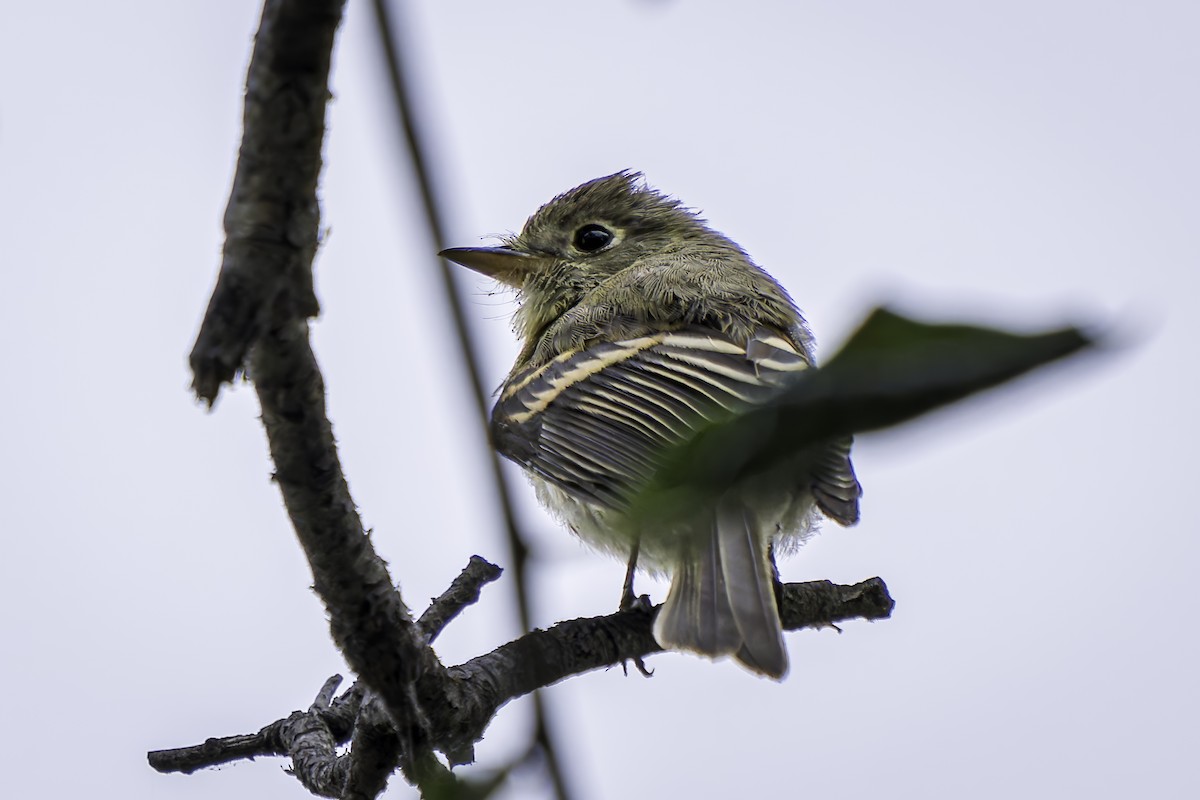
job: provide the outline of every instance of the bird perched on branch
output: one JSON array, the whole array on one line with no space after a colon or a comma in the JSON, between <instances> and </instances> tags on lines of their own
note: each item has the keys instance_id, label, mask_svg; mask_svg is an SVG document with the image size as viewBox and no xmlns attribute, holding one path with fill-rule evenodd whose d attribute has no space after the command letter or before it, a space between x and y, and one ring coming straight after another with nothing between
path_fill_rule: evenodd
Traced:
<instances>
[{"instance_id":1,"label":"bird perched on branch","mask_svg":"<svg viewBox=\"0 0 1200 800\"><path fill-rule=\"evenodd\" d=\"M638 173L622 172L583 184L554 198L529 218L521 232L496 247L452 248L440 254L517 290L520 304L513 324L524 345L500 392L492 417L493 443L500 453L525 467L542 502L588 544L630 560L625 597L631 600L633 565L672 576L668 595L653 632L660 646L715 657L731 655L754 672L780 679L788 664L777 604L773 551L793 549L808 536L818 511L845 526L856 523L861 490L849 459L850 438L839 438L798 453L784 465L744 477L710 496L692 496L652 519L630 514L630 500L653 479L666 454L704 429L763 402L813 364L812 337L790 296L736 244L676 201L646 186Z\"/></svg>"}]
</instances>

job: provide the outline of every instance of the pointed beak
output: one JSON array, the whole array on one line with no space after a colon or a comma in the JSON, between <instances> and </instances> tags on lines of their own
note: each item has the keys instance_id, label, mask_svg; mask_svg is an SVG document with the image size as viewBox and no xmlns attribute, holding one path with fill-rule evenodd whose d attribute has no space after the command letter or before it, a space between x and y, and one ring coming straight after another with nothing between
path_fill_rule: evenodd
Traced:
<instances>
[{"instance_id":1,"label":"pointed beak","mask_svg":"<svg viewBox=\"0 0 1200 800\"><path fill-rule=\"evenodd\" d=\"M508 247L466 247L444 249L438 255L516 288L522 288L527 275L538 270L547 263L547 259L518 251Z\"/></svg>"}]
</instances>

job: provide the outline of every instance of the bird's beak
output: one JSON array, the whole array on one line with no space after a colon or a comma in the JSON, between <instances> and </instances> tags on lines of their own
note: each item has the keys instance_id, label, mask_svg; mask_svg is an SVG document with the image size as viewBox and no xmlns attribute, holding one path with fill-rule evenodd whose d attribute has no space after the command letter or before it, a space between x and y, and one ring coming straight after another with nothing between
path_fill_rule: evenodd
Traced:
<instances>
[{"instance_id":1,"label":"bird's beak","mask_svg":"<svg viewBox=\"0 0 1200 800\"><path fill-rule=\"evenodd\" d=\"M521 288L524 284L526 276L537 271L548 262L546 258L521 252L508 247L466 247L444 249L438 255L516 288Z\"/></svg>"}]
</instances>

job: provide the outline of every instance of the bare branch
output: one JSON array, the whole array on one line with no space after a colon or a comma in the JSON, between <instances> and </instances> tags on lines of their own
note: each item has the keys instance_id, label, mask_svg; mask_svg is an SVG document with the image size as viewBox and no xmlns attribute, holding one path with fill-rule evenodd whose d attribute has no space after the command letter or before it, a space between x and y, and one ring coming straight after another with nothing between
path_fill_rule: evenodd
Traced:
<instances>
[{"instance_id":1,"label":"bare branch","mask_svg":"<svg viewBox=\"0 0 1200 800\"><path fill-rule=\"evenodd\" d=\"M661 652L652 635L652 624L657 608L641 605L610 615L562 622L545 631L537 630L439 675L431 674L416 683L421 707L428 712L429 744L449 756L451 764L470 763L473 744L480 739L497 710L513 699L575 675ZM781 589L781 614L785 629L817 628L852 619L879 620L890 616L894 604L882 579L874 578L847 587L826 581L786 584ZM289 721L280 719L254 737L233 737L223 740L210 739L205 745L151 753L151 762L158 770L186 772L239 758L287 754L272 729ZM440 771L427 759L414 765L419 773L421 763L435 782ZM218 747L228 748L221 759L212 757ZM386 731L374 730L371 735L386 736ZM396 739L395 744L403 750L404 742ZM349 738L348 729L339 743Z\"/></svg>"},{"instance_id":2,"label":"bare branch","mask_svg":"<svg viewBox=\"0 0 1200 800\"><path fill-rule=\"evenodd\" d=\"M190 357L195 392L211 406L221 389L244 365L248 352L264 330L289 320L306 319L318 313L311 268L318 240L317 178L320 168L331 49L346 0L266 0L247 77L243 137L232 191L225 215L226 242L218 282Z\"/></svg>"},{"instance_id":3,"label":"bare branch","mask_svg":"<svg viewBox=\"0 0 1200 800\"><path fill-rule=\"evenodd\" d=\"M477 555L471 557L468 564L443 595L433 599L428 609L422 614L417 623L431 642L438 636L445 626L468 606L478 601L483 586L498 579L502 573L502 569Z\"/></svg>"},{"instance_id":4,"label":"bare branch","mask_svg":"<svg viewBox=\"0 0 1200 800\"><path fill-rule=\"evenodd\" d=\"M148 757L149 764L159 772L189 774L198 770L244 759L253 759L260 756L290 756L285 740L284 727L296 721L304 712L295 712L290 716L272 723L254 734L209 739L201 745L182 748L149 752ZM307 713L320 716L322 723L340 745L350 737L365 692L360 684L356 684L325 708L316 704Z\"/></svg>"}]
</instances>

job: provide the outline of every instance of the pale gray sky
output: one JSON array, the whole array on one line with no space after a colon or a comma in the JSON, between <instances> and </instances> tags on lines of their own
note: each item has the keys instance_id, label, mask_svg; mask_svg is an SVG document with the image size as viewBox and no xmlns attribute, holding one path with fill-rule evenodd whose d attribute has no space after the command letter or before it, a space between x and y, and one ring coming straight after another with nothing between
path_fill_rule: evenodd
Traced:
<instances>
[{"instance_id":1,"label":"pale gray sky","mask_svg":"<svg viewBox=\"0 0 1200 800\"><path fill-rule=\"evenodd\" d=\"M411 55L462 246L518 226L544 200L584 180L630 166L700 210L785 284L805 310L827 356L872 303L888 299L927 315L1038 327L1070 319L1112 321L1133 346L1104 360L1070 367L856 446L856 463L867 492L858 529L829 528L782 568L788 580L885 578L899 604L891 621L788 635L793 671L781 686L687 656L656 656L651 681L609 670L570 681L547 693L580 798L782 796L932 798L1197 796L1198 654L1193 586L1199 564L1195 347L1200 338L1200 111L1196 102L1198 5L1188 2L912 2L507 4L425 1L408 10ZM258 10L252 2L11 3L0 39L0 223L2 227L0 498L7 544L0 565L0 684L8 688L0 748L9 793L148 798L305 797L274 759L188 776L160 776L145 766L144 751L253 730L309 702L327 675L343 670L273 484L252 390L238 387L209 415L190 401L185 360L218 268L222 215L238 143L242 84ZM434 262L406 179L366 3L352 2L338 44L322 197L330 235L316 267L324 313L314 330L345 467L364 518L413 606L440 592L473 553L504 560L463 384L435 294ZM624 568L576 545L520 493L540 555L535 569L538 624L612 610ZM438 641L449 663L486 651L516 634L507 587L495 586ZM514 353L507 298L465 273L474 325L488 344L487 380L498 384ZM528 703L507 706L476 750L482 765L498 764L523 742ZM516 780L506 797L526 797L534 784ZM398 780L388 796L412 796Z\"/></svg>"}]
</instances>

